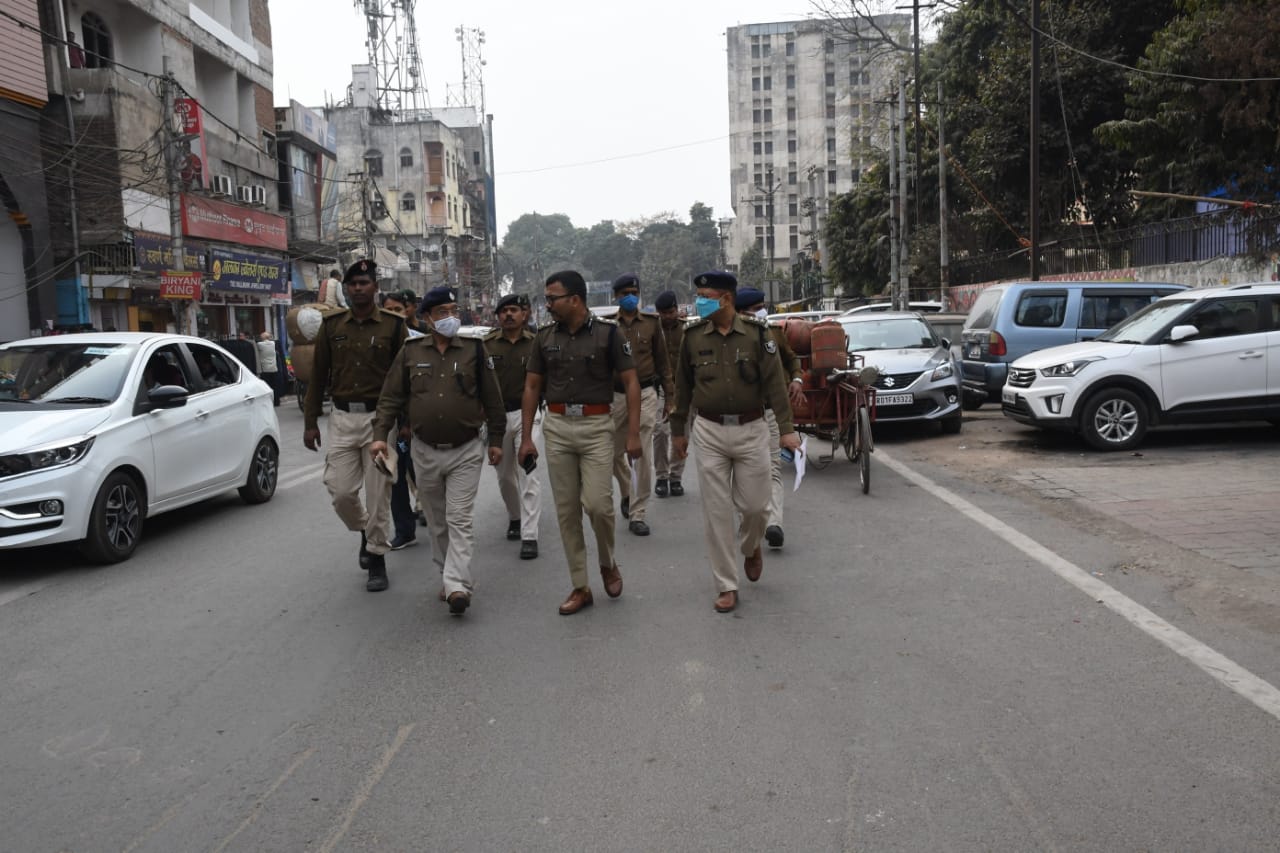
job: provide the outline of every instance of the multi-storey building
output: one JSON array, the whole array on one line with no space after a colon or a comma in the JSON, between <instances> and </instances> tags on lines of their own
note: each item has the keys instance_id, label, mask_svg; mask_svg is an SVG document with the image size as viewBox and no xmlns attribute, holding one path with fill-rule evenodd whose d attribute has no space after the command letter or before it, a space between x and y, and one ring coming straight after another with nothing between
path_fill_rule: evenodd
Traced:
<instances>
[{"instance_id":1,"label":"multi-storey building","mask_svg":"<svg viewBox=\"0 0 1280 853\"><path fill-rule=\"evenodd\" d=\"M342 241L339 221L342 193L350 191L355 182L348 183L337 174L337 150L336 129L323 116L293 100L289 106L276 108L277 151L279 159L279 205L289 222L288 240L293 291L316 291L321 280L340 260L339 246Z\"/></svg>"},{"instance_id":2,"label":"multi-storey building","mask_svg":"<svg viewBox=\"0 0 1280 853\"><path fill-rule=\"evenodd\" d=\"M58 168L47 169L52 221L70 225L55 231L51 245L57 262L69 271L59 276L59 301L67 322L78 312L81 320L103 329L176 330L218 338L272 328L290 298L287 221L279 215L272 89L271 34L267 0L50 0L46 30L66 36L55 52L61 66L45 116L45 150L59 151ZM175 199L184 245L181 265L202 275L198 284L164 276L177 265L171 241L171 197Z\"/></svg>"},{"instance_id":3,"label":"multi-storey building","mask_svg":"<svg viewBox=\"0 0 1280 853\"><path fill-rule=\"evenodd\" d=\"M876 16L874 29L865 22L812 20L744 25L727 29L732 202L736 218L728 225L727 260L732 266L751 245L758 246L766 261L781 271L803 254L820 257L820 234L828 197L850 190L870 161L869 153L887 144L887 111L881 103L891 86L897 60L875 28L892 34L899 43L906 41L912 25L909 14ZM790 294L770 293L772 301L785 301Z\"/></svg>"},{"instance_id":4,"label":"multi-storey building","mask_svg":"<svg viewBox=\"0 0 1280 853\"><path fill-rule=\"evenodd\" d=\"M490 170L490 128L471 107L407 110L393 113L376 107L373 95L373 78L370 66L356 66L350 103L325 110L327 120L335 127L338 172L342 179L359 183L344 186L340 225L347 261L361 254L373 254L389 287L411 288L420 293L441 283L461 289L461 297L473 308L481 308L492 294L491 249L496 240L493 210L493 182Z\"/></svg>"}]
</instances>

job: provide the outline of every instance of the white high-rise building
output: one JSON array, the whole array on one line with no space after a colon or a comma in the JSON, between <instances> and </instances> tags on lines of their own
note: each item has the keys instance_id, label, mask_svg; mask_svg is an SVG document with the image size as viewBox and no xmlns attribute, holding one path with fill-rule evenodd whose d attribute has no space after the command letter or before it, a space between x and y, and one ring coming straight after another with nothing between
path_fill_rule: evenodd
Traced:
<instances>
[{"instance_id":1,"label":"white high-rise building","mask_svg":"<svg viewBox=\"0 0 1280 853\"><path fill-rule=\"evenodd\" d=\"M828 197L850 190L869 161L871 151L886 147L889 112L883 101L892 87L897 65L907 55L893 52L875 29L890 33L900 45L908 42L911 30L910 14L877 15L874 28L866 22L813 20L745 25L727 29L729 109L731 140L731 196L735 213L726 248L727 263L735 265L744 250L755 244L780 273L802 254L821 249L820 233ZM771 301L786 302L790 294L770 293Z\"/></svg>"}]
</instances>

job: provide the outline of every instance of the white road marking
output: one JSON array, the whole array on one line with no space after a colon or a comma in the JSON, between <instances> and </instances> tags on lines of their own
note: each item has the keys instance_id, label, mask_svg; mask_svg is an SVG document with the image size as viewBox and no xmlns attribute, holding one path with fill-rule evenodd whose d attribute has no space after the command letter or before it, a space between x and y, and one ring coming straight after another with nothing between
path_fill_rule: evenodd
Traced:
<instances>
[{"instance_id":1,"label":"white road marking","mask_svg":"<svg viewBox=\"0 0 1280 853\"><path fill-rule=\"evenodd\" d=\"M214 853L222 853L232 841L254 822L260 814L266 802L280 786L292 776L294 772L314 754L317 748L312 746L296 757L266 791L259 797L242 823L215 848Z\"/></svg>"},{"instance_id":2,"label":"white road marking","mask_svg":"<svg viewBox=\"0 0 1280 853\"><path fill-rule=\"evenodd\" d=\"M324 465L320 464L304 469L290 472L279 479L276 492L285 491L311 481L323 474Z\"/></svg>"},{"instance_id":3,"label":"white road marking","mask_svg":"<svg viewBox=\"0 0 1280 853\"><path fill-rule=\"evenodd\" d=\"M17 587L6 592L0 593L0 606L16 601L34 594L50 585L52 581L37 581Z\"/></svg>"},{"instance_id":4,"label":"white road marking","mask_svg":"<svg viewBox=\"0 0 1280 853\"><path fill-rule=\"evenodd\" d=\"M392 744L387 747L380 759L365 777L348 807L340 824L319 849L319 853L332 853L348 832L358 813L371 796L373 790L390 767L396 755L402 747L417 724L411 723L400 728Z\"/></svg>"},{"instance_id":5,"label":"white road marking","mask_svg":"<svg viewBox=\"0 0 1280 853\"><path fill-rule=\"evenodd\" d=\"M895 459L878 448L874 456L887 467L976 522L1135 626L1268 714L1280 720L1280 690L1207 645L1181 630L1104 582L966 500Z\"/></svg>"}]
</instances>

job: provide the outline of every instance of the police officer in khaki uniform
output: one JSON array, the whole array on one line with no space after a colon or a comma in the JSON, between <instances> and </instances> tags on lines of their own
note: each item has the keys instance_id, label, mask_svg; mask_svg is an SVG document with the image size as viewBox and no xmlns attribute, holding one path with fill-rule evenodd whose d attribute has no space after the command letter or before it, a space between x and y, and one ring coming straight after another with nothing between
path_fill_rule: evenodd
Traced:
<instances>
[{"instance_id":1,"label":"police officer in khaki uniform","mask_svg":"<svg viewBox=\"0 0 1280 853\"><path fill-rule=\"evenodd\" d=\"M776 343L770 338L765 324L737 313L733 305L737 282L733 274L715 270L695 278L697 320L687 325L676 369L677 405L671 417L674 449L681 457L687 454L690 435L697 449L700 491L713 571L719 593L714 604L716 612L731 612L737 605L738 574L735 557L734 510L742 517L737 533L738 550L744 557L744 572L753 583L760 577L763 565L760 546L767 520L769 490L763 487L769 478L769 434L764 418L765 409L771 406L778 418L782 447L799 449ZM691 408L697 413L689 424Z\"/></svg>"},{"instance_id":2,"label":"police officer in khaki uniform","mask_svg":"<svg viewBox=\"0 0 1280 853\"><path fill-rule=\"evenodd\" d=\"M653 431L653 454L656 479L654 493L657 498L678 497L684 494L682 482L685 460L679 457L671 450L670 443L671 434L669 416L675 405L675 395L664 389L662 404L663 416L659 417ZM660 320L667 353L667 364L674 378L674 369L683 337L684 319L681 315L676 294L668 289L660 294L654 302Z\"/></svg>"},{"instance_id":3,"label":"police officer in khaki uniform","mask_svg":"<svg viewBox=\"0 0 1280 853\"><path fill-rule=\"evenodd\" d=\"M453 290L437 286L425 294L421 308L430 328L430 334L407 342L387 374L381 390L374 427L375 434L385 436L407 404L412 438L411 450L419 493L433 545L432 559L443 579L442 595L453 615L461 615L469 607L474 586L470 568L474 547L474 505L485 457L480 428L487 426L488 462L496 466L501 460L506 418L502 404L502 392L479 339L459 338L460 312ZM387 452L387 443L379 440L370 445L371 458Z\"/></svg>"},{"instance_id":4,"label":"police officer in khaki uniform","mask_svg":"<svg viewBox=\"0 0 1280 853\"><path fill-rule=\"evenodd\" d=\"M635 461L636 485L632 489L632 466L627 460L626 443L629 413L625 406L625 390L620 381L615 381L612 413L615 431L614 475L620 486L622 516L629 519L629 531L635 535L646 536L651 532L645 520L648 501L653 489L653 463L652 454L653 432L659 419L666 420L668 411L659 411L658 388L662 389L667 401L674 401L674 392L660 319L657 315L639 311L640 288L638 276L629 272L613 281L614 296L620 308L617 317L619 329L631 346L632 356L641 390L640 429L642 457Z\"/></svg>"},{"instance_id":5,"label":"police officer in khaki uniform","mask_svg":"<svg viewBox=\"0 0 1280 853\"><path fill-rule=\"evenodd\" d=\"M582 514L585 509L595 534L604 589L612 599L622 594L623 582L614 554L614 515L611 485L614 444L612 409L614 376L623 383L628 414L626 453L633 460L640 457L640 390L629 344L614 323L594 317L586 305L586 283L580 273L570 270L553 273L545 282L547 309L555 320L539 329L529 362L522 404L522 439L518 453L521 463L537 456L532 433L533 422L544 393L547 404L544 432L549 475L573 589L558 611L569 616L594 603L587 570Z\"/></svg>"},{"instance_id":6,"label":"police officer in khaki uniform","mask_svg":"<svg viewBox=\"0 0 1280 853\"><path fill-rule=\"evenodd\" d=\"M304 407L304 446L313 451L322 446L318 424L326 387L334 400L328 430L324 480L336 512L349 530L361 532L359 564L369 572L366 587L370 592L388 589L384 555L389 548L391 478L377 470L368 451L375 439L373 416L385 376L406 338L405 318L377 308L376 264L362 259L351 266L344 275L350 308L326 315L315 340L313 378L308 384Z\"/></svg>"},{"instance_id":7,"label":"police officer in khaki uniform","mask_svg":"<svg viewBox=\"0 0 1280 853\"><path fill-rule=\"evenodd\" d=\"M541 481L537 475L525 472L518 463L517 452L523 436L521 406L526 377L526 367L534 347L535 334L527 327L531 308L529 298L522 294L511 294L501 299L495 309L499 326L485 337L484 342L488 356L501 388L506 417L502 459L496 470L500 491L509 519L507 539L521 541L520 559L535 559L538 555L538 531L541 508ZM535 414L532 429L533 443L538 444L542 434L542 416L540 408Z\"/></svg>"},{"instance_id":8,"label":"police officer in khaki uniform","mask_svg":"<svg viewBox=\"0 0 1280 853\"><path fill-rule=\"evenodd\" d=\"M784 532L782 527L784 500L784 492L779 434L776 415L771 408L766 410L765 419L769 427L770 441L772 486L768 521L765 532L765 540L771 548L781 548L784 543ZM770 324L768 332L776 346L786 380L789 400L794 407L804 402L803 375L799 358L791 348L781 327ZM739 288L735 298L735 308L738 312L767 323L764 291L753 288Z\"/></svg>"}]
</instances>

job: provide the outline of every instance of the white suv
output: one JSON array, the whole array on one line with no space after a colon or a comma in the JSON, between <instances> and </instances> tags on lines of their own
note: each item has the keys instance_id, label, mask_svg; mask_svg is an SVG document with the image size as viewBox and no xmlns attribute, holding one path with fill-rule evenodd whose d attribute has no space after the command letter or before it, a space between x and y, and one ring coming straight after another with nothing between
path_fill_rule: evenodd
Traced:
<instances>
[{"instance_id":1,"label":"white suv","mask_svg":"<svg viewBox=\"0 0 1280 853\"><path fill-rule=\"evenodd\" d=\"M1090 446L1103 450L1125 450L1139 445L1149 427L1165 424L1265 420L1280 425L1280 284L1264 283L1195 289L1168 296L1140 310L1091 341L1063 345L1031 353L1013 362L1001 394L1004 414L1025 424L1078 432Z\"/></svg>"}]
</instances>

